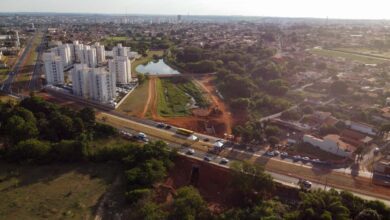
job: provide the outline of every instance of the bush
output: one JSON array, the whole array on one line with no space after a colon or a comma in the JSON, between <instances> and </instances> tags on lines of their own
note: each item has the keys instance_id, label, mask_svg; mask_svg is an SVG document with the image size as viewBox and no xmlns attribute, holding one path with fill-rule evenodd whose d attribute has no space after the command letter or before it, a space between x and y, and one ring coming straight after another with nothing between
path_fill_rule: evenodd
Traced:
<instances>
[{"instance_id":1,"label":"bush","mask_svg":"<svg viewBox=\"0 0 390 220\"><path fill-rule=\"evenodd\" d=\"M145 198L151 195L151 190L146 188L141 188L143 189L138 189L132 190L128 192L125 193L126 198L129 203L133 204L137 202L141 199Z\"/></svg>"},{"instance_id":2,"label":"bush","mask_svg":"<svg viewBox=\"0 0 390 220\"><path fill-rule=\"evenodd\" d=\"M13 161L22 162L22 161L33 162L41 162L46 161L48 155L51 149L50 144L40 141L36 139L31 139L23 141L20 142L16 145L9 148L8 153L8 158Z\"/></svg>"}]
</instances>

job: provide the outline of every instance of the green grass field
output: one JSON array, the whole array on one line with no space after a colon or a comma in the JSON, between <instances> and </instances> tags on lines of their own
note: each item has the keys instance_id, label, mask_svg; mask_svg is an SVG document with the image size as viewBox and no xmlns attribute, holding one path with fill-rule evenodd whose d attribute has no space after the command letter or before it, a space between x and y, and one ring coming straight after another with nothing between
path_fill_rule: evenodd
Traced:
<instances>
[{"instance_id":1,"label":"green grass field","mask_svg":"<svg viewBox=\"0 0 390 220\"><path fill-rule=\"evenodd\" d=\"M154 51L149 50L146 57L142 57L138 59L137 59L133 62L132 63L132 72L136 72L139 73L136 71L136 67L139 65L144 64L152 60L154 55L156 55L160 57L163 56L164 52L163 50L152 50Z\"/></svg>"},{"instance_id":2,"label":"green grass field","mask_svg":"<svg viewBox=\"0 0 390 220\"><path fill-rule=\"evenodd\" d=\"M94 212L99 200L113 181L120 171L116 165L104 164L94 164L90 163L76 164L47 165L43 166L25 165L16 165L0 163L0 219L18 220L21 219L94 219Z\"/></svg>"},{"instance_id":3,"label":"green grass field","mask_svg":"<svg viewBox=\"0 0 390 220\"><path fill-rule=\"evenodd\" d=\"M127 98L119 107L117 110L123 112L127 113L134 116L142 112L147 101L148 95L149 83L147 79L143 84L137 87Z\"/></svg>"},{"instance_id":4,"label":"green grass field","mask_svg":"<svg viewBox=\"0 0 390 220\"><path fill-rule=\"evenodd\" d=\"M187 105L191 98L187 96L184 91L180 89L168 79L158 79L157 82L157 90L159 95L158 98L158 112L161 116L166 117L185 116L189 114L189 111Z\"/></svg>"},{"instance_id":5,"label":"green grass field","mask_svg":"<svg viewBox=\"0 0 390 220\"><path fill-rule=\"evenodd\" d=\"M356 54L349 52L344 52L331 50L321 49L313 49L312 48L311 53L323 56L332 57L338 57L348 59L348 60L360 62L366 64L378 64L383 63L388 61L389 60L373 57L372 57L368 55L362 55Z\"/></svg>"},{"instance_id":6,"label":"green grass field","mask_svg":"<svg viewBox=\"0 0 390 220\"><path fill-rule=\"evenodd\" d=\"M165 78L157 80L158 102L158 112L160 116L167 117L185 116L191 113L188 104L190 103L190 99L189 95L193 97L198 105L202 107L206 107L210 104L199 88L190 80L185 79L176 77L171 78Z\"/></svg>"},{"instance_id":7,"label":"green grass field","mask_svg":"<svg viewBox=\"0 0 390 220\"><path fill-rule=\"evenodd\" d=\"M8 69L10 68L4 68L0 69L0 82L1 82L6 79L10 70Z\"/></svg>"}]
</instances>

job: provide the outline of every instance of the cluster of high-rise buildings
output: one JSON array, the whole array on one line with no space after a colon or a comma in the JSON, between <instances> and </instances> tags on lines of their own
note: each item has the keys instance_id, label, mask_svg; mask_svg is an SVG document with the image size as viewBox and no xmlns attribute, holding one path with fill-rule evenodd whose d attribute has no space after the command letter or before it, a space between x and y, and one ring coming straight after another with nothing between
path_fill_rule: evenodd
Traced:
<instances>
[{"instance_id":1,"label":"cluster of high-rise buildings","mask_svg":"<svg viewBox=\"0 0 390 220\"><path fill-rule=\"evenodd\" d=\"M73 94L88 99L94 100L103 103L112 103L116 96L116 84L130 84L135 78L131 74L130 48L124 47L120 44L113 48L111 57L107 62L105 47L96 42L93 46L80 44L77 40L71 44L63 44L59 42L56 47L52 48L49 52L43 54L43 58L46 80L48 85L61 85L65 84L65 70L70 71L70 77L72 81L72 86Z\"/></svg>"}]
</instances>

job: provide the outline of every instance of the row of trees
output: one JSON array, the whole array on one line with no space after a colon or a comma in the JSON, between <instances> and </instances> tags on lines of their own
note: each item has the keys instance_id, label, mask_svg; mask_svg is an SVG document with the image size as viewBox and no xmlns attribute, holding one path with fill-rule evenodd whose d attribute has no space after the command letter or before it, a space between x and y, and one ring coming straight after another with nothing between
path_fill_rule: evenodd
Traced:
<instances>
[{"instance_id":1,"label":"row of trees","mask_svg":"<svg viewBox=\"0 0 390 220\"><path fill-rule=\"evenodd\" d=\"M7 103L0 103L0 125L1 137L4 147L1 154L8 160L20 162L36 162L43 163L53 161L77 161L85 159L91 150L88 147L88 142L97 137L108 137L117 134L117 130L112 127L95 121L95 111L90 108L85 108L79 111L74 111L68 108L59 106L45 101L39 97L33 96L24 100L17 104Z\"/></svg>"}]
</instances>

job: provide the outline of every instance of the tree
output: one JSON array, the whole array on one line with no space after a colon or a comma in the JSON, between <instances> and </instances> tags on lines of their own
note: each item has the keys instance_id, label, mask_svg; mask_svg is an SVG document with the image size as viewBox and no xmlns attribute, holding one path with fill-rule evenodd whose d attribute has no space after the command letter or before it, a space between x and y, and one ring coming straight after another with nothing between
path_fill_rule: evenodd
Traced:
<instances>
[{"instance_id":1,"label":"tree","mask_svg":"<svg viewBox=\"0 0 390 220\"><path fill-rule=\"evenodd\" d=\"M43 162L46 158L49 153L51 149L50 145L48 143L40 141L36 139L27 139L29 140L22 141L17 144L18 145L13 146L8 149L8 158L12 160L20 162L24 161L31 162Z\"/></svg>"},{"instance_id":2,"label":"tree","mask_svg":"<svg viewBox=\"0 0 390 220\"><path fill-rule=\"evenodd\" d=\"M345 220L349 219L349 211L341 202L339 194L334 190L330 190L329 192L320 190L310 192L306 193L300 192L301 201L299 205L300 214L299 215L299 219L307 219L320 220L324 219L337 220Z\"/></svg>"},{"instance_id":3,"label":"tree","mask_svg":"<svg viewBox=\"0 0 390 220\"><path fill-rule=\"evenodd\" d=\"M265 130L265 135L266 133L267 137L273 136L277 136L280 132L280 129L278 127L274 126L267 126Z\"/></svg>"},{"instance_id":4,"label":"tree","mask_svg":"<svg viewBox=\"0 0 390 220\"><path fill-rule=\"evenodd\" d=\"M280 141L280 139L274 136L270 136L268 139L269 142L272 147L279 143Z\"/></svg>"},{"instance_id":5,"label":"tree","mask_svg":"<svg viewBox=\"0 0 390 220\"><path fill-rule=\"evenodd\" d=\"M379 214L375 210L371 209L366 209L362 210L356 217L355 220L381 220L381 218Z\"/></svg>"},{"instance_id":6,"label":"tree","mask_svg":"<svg viewBox=\"0 0 390 220\"><path fill-rule=\"evenodd\" d=\"M96 121L95 114L95 110L89 107L84 107L79 113L80 118L81 118L87 127L89 127L95 124L95 119Z\"/></svg>"},{"instance_id":7,"label":"tree","mask_svg":"<svg viewBox=\"0 0 390 220\"><path fill-rule=\"evenodd\" d=\"M348 90L348 85L343 81L336 80L338 81L334 81L330 86L329 89L329 93L335 95L345 95Z\"/></svg>"},{"instance_id":8,"label":"tree","mask_svg":"<svg viewBox=\"0 0 390 220\"><path fill-rule=\"evenodd\" d=\"M274 183L272 177L264 172L264 167L257 164L251 164L245 161L246 162L236 162L231 165L232 173L232 179L231 186L238 190L238 194L237 198L240 198L239 204L245 206L249 205L250 206L259 203L263 198L267 194L274 190Z\"/></svg>"},{"instance_id":9,"label":"tree","mask_svg":"<svg viewBox=\"0 0 390 220\"><path fill-rule=\"evenodd\" d=\"M157 204L149 201L145 203L139 209L139 214L137 219L150 220L162 220L167 219L168 215L168 213L162 210L160 206Z\"/></svg>"},{"instance_id":10,"label":"tree","mask_svg":"<svg viewBox=\"0 0 390 220\"><path fill-rule=\"evenodd\" d=\"M143 84L146 80L146 78L144 74L142 74L138 73L137 76L138 81L139 85Z\"/></svg>"},{"instance_id":11,"label":"tree","mask_svg":"<svg viewBox=\"0 0 390 220\"><path fill-rule=\"evenodd\" d=\"M182 220L205 219L209 216L209 214L206 203L201 196L198 191L198 190L190 186L179 188L173 202L172 209L173 209L170 218L173 219Z\"/></svg>"},{"instance_id":12,"label":"tree","mask_svg":"<svg viewBox=\"0 0 390 220\"><path fill-rule=\"evenodd\" d=\"M146 188L142 188L140 189L135 189L130 191L125 194L127 201L131 204L133 204L137 202L142 199L144 199L150 196L152 192L151 191L150 189Z\"/></svg>"},{"instance_id":13,"label":"tree","mask_svg":"<svg viewBox=\"0 0 390 220\"><path fill-rule=\"evenodd\" d=\"M37 137L39 133L38 129L33 121L25 121L22 117L15 115L14 115L9 118L8 119L5 124L5 133L6 131L8 135L9 134L10 141L13 143L17 143L19 141L25 140Z\"/></svg>"}]
</instances>

